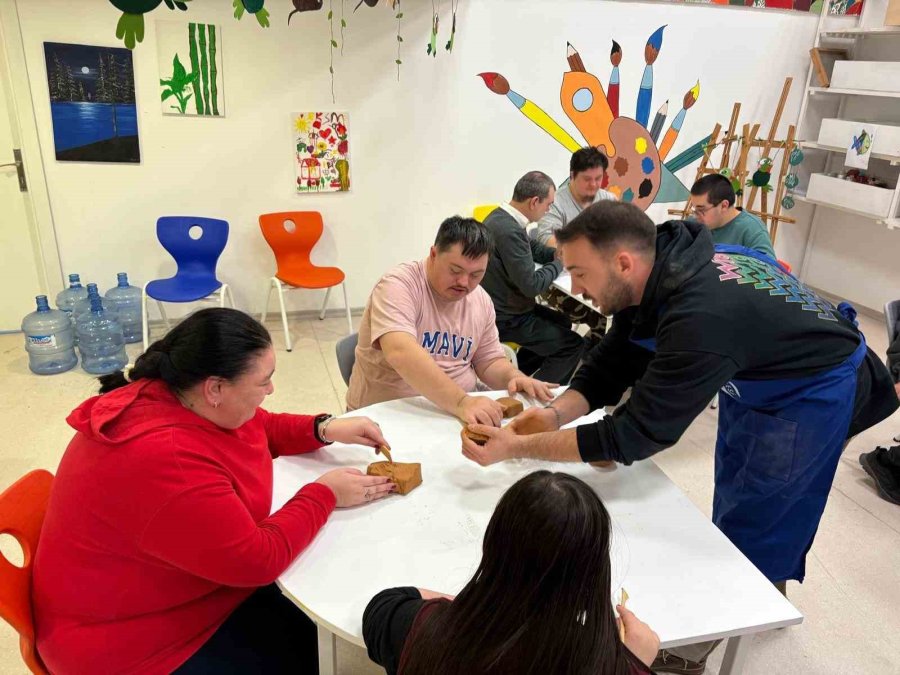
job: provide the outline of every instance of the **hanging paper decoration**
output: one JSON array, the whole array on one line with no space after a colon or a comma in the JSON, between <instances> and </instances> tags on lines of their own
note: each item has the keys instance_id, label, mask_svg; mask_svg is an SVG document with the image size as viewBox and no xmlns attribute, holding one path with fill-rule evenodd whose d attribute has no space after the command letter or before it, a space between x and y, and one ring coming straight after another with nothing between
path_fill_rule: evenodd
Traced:
<instances>
[{"instance_id":1,"label":"hanging paper decoration","mask_svg":"<svg viewBox=\"0 0 900 675\"><path fill-rule=\"evenodd\" d=\"M742 187L739 178L736 177L731 169L727 167L723 167L719 172L719 174L728 179L736 195L742 195Z\"/></svg>"},{"instance_id":2,"label":"hanging paper decoration","mask_svg":"<svg viewBox=\"0 0 900 675\"><path fill-rule=\"evenodd\" d=\"M110 0L111 4L123 12L116 26L116 37L124 42L125 46L129 49L133 49L136 43L142 42L145 33L144 14L157 8L164 0ZM188 0L165 0L166 6L171 10L179 9L186 12Z\"/></svg>"},{"instance_id":3,"label":"hanging paper decoration","mask_svg":"<svg viewBox=\"0 0 900 675\"><path fill-rule=\"evenodd\" d=\"M795 201L793 197L793 192L798 186L800 181L795 168L800 165L804 159L804 155L802 151L799 147L795 146L789 154L789 163L792 168L789 173L785 176L784 182L787 192L783 198L781 204L785 210L791 210L795 205Z\"/></svg>"},{"instance_id":4,"label":"hanging paper decoration","mask_svg":"<svg viewBox=\"0 0 900 675\"><path fill-rule=\"evenodd\" d=\"M437 50L436 45L439 26L439 16L437 11L434 6L434 0L432 0L433 9L432 26L431 37L426 50L426 54L436 58Z\"/></svg>"},{"instance_id":5,"label":"hanging paper decoration","mask_svg":"<svg viewBox=\"0 0 900 675\"><path fill-rule=\"evenodd\" d=\"M233 0L234 16L237 20L241 19L245 11L254 15L261 27L269 27L269 12L264 7L265 0Z\"/></svg>"},{"instance_id":6,"label":"hanging paper decoration","mask_svg":"<svg viewBox=\"0 0 900 675\"><path fill-rule=\"evenodd\" d=\"M448 52L452 52L453 47L455 38L456 30L456 18L457 14L458 0L451 0L452 12L452 22L450 38L446 44L445 48Z\"/></svg>"},{"instance_id":7,"label":"hanging paper decoration","mask_svg":"<svg viewBox=\"0 0 900 675\"><path fill-rule=\"evenodd\" d=\"M290 25L291 18L294 14L309 11L316 11L323 8L323 0L292 0L294 10L289 13L288 18L288 25Z\"/></svg>"},{"instance_id":8,"label":"hanging paper decoration","mask_svg":"<svg viewBox=\"0 0 900 675\"><path fill-rule=\"evenodd\" d=\"M773 165L773 160L769 158L765 157L759 160L757 169L745 185L759 188L766 192L772 191L772 186L769 184L771 179L771 173Z\"/></svg>"}]
</instances>

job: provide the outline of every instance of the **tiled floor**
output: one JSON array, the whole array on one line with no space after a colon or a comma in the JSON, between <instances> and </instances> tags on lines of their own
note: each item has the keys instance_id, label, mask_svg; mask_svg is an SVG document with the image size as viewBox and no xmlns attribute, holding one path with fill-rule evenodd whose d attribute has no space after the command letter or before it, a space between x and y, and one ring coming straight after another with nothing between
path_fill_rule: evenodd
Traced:
<instances>
[{"instance_id":1,"label":"tiled floor","mask_svg":"<svg viewBox=\"0 0 900 675\"><path fill-rule=\"evenodd\" d=\"M753 639L746 672L753 674L875 674L900 673L900 507L881 501L857 461L858 455L900 433L900 414L857 438L845 451L819 532L808 561L808 576L805 585L789 584L789 597L806 616L803 625L758 636ZM28 470L39 467L55 469L72 432L63 419L71 409L95 390L95 382L80 370L41 379L29 373L20 335L0 335L0 427L6 440L0 449L0 487L4 487ZM292 322L294 349L290 355L283 350L283 334L278 321L269 322L278 350L276 390L265 406L276 411L340 413L346 388L338 371L333 346L346 329L343 318ZM655 457L656 462L706 515L711 511L715 411L707 410L695 421L678 445ZM339 650L339 670L342 675L360 675L384 672L368 661L363 650L345 644ZM24 673L13 631L4 624L0 625L0 673ZM883 355L886 341L882 324L862 316L863 327L874 350ZM710 672L715 672L724 650L720 649L712 656ZM134 357L140 349L128 350Z\"/></svg>"}]
</instances>

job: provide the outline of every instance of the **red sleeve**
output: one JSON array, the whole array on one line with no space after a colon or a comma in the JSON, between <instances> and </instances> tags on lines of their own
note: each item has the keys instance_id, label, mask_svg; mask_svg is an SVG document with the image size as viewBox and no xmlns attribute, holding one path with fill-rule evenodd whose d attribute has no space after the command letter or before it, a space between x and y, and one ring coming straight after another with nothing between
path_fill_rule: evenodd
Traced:
<instances>
[{"instance_id":1,"label":"red sleeve","mask_svg":"<svg viewBox=\"0 0 900 675\"><path fill-rule=\"evenodd\" d=\"M279 510L257 523L237 494L226 474L210 463L204 472L201 466L192 467L191 485L174 496L152 518L142 534L140 542L147 553L198 576L220 584L237 587L256 587L273 583L302 551L309 545L335 508L337 498L327 486L315 483L306 485Z\"/></svg>"},{"instance_id":2,"label":"red sleeve","mask_svg":"<svg viewBox=\"0 0 900 675\"><path fill-rule=\"evenodd\" d=\"M271 413L261 408L257 411L263 423L271 454L275 458L286 455L294 455L311 452L320 448L323 444L318 441L315 435L314 428L315 416L283 413Z\"/></svg>"}]
</instances>

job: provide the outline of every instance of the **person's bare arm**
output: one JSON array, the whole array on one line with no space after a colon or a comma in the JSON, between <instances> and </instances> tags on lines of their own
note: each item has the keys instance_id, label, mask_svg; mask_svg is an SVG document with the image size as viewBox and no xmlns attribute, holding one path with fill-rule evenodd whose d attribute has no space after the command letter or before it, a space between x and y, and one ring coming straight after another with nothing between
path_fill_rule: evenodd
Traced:
<instances>
[{"instance_id":1,"label":"person's bare arm","mask_svg":"<svg viewBox=\"0 0 900 675\"><path fill-rule=\"evenodd\" d=\"M421 347L412 335L400 331L386 333L379 338L379 345L387 361L409 386L443 410L467 422L480 423L497 426L502 418L502 409L498 403L484 397L471 397L451 378L445 374L437 364Z\"/></svg>"}]
</instances>

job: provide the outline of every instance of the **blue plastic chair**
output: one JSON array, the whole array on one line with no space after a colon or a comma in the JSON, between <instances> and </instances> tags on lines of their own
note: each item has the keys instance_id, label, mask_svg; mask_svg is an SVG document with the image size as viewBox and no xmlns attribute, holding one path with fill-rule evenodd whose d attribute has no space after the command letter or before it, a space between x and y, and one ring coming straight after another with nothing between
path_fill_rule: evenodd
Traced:
<instances>
[{"instance_id":1,"label":"blue plastic chair","mask_svg":"<svg viewBox=\"0 0 900 675\"><path fill-rule=\"evenodd\" d=\"M235 305L229 286L216 278L217 262L227 243L229 226L225 220L190 216L168 216L159 218L157 222L157 237L164 248L176 260L177 270L173 277L151 281L144 286L142 299L143 323L143 343L145 351L149 345L149 318L147 300L152 297L157 303L160 314L168 329L170 326L162 302L182 303L209 300L224 308L227 295L233 309ZM201 232L196 239L191 236L191 229L198 227Z\"/></svg>"}]
</instances>

